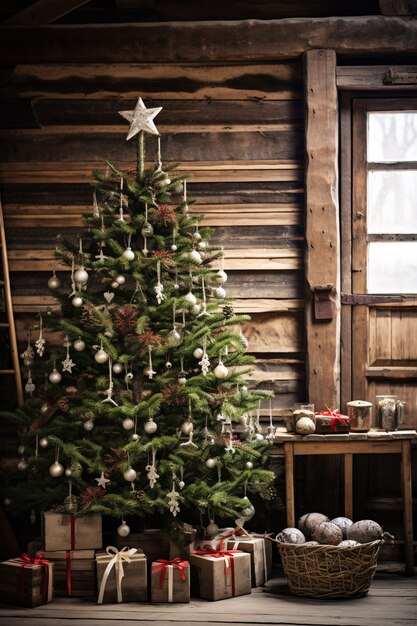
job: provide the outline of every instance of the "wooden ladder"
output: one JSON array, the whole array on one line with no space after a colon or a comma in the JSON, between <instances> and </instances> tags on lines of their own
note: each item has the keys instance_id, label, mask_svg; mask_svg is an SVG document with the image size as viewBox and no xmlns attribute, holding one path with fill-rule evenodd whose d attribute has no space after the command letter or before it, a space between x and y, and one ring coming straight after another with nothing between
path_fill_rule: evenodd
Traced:
<instances>
[{"instance_id":1,"label":"wooden ladder","mask_svg":"<svg viewBox=\"0 0 417 626\"><path fill-rule=\"evenodd\" d=\"M0 375L14 375L18 405L21 406L24 404L24 399L19 360L12 302L8 261L6 239L2 205L0 197L0 235L1 263L3 270L3 277L0 281L0 286L3 290L6 318L7 322L0 322L0 328L8 328L9 332L10 340L11 357L12 369L0 369Z\"/></svg>"}]
</instances>

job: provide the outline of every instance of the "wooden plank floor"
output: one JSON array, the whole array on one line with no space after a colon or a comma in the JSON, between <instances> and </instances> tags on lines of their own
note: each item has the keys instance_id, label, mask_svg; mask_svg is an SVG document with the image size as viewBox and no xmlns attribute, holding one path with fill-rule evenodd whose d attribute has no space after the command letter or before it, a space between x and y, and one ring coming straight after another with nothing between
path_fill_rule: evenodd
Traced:
<instances>
[{"instance_id":1,"label":"wooden plank floor","mask_svg":"<svg viewBox=\"0 0 417 626\"><path fill-rule=\"evenodd\" d=\"M22 609L4 606L0 608L0 623L9 626L66 626L73 624L80 626L171 626L179 625L196 626L211 624L218 626L268 625L363 626L380 626L417 625L417 583L415 577L406 577L386 566L382 566L375 577L368 595L360 599L323 601L298 598L290 594L284 577L277 575L263 588L254 589L251 595L218 602L210 602L193 598L190 604L167 605L137 604L105 605L98 606L92 603L75 599L57 599L51 604L33 609Z\"/></svg>"}]
</instances>

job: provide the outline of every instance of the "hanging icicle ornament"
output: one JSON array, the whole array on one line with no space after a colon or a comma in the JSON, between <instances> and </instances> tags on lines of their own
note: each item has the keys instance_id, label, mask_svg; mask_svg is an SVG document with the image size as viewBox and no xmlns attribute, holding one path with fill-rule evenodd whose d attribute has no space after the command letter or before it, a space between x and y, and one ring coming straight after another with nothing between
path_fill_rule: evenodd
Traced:
<instances>
[{"instance_id":1,"label":"hanging icicle ornament","mask_svg":"<svg viewBox=\"0 0 417 626\"><path fill-rule=\"evenodd\" d=\"M242 331L242 328L240 327L239 337L242 344L245 350L247 349L249 345L249 341L248 340L245 336Z\"/></svg>"},{"instance_id":2,"label":"hanging icicle ornament","mask_svg":"<svg viewBox=\"0 0 417 626\"><path fill-rule=\"evenodd\" d=\"M260 422L260 403L258 403L258 405L255 422L254 426L255 428L255 438L258 440L263 440L264 438L263 434L262 433L262 428Z\"/></svg>"},{"instance_id":3,"label":"hanging icicle ornament","mask_svg":"<svg viewBox=\"0 0 417 626\"><path fill-rule=\"evenodd\" d=\"M173 242L171 246L171 250L174 252L176 252L178 248L177 249L176 240L176 229L174 226L173 231Z\"/></svg>"},{"instance_id":4,"label":"hanging icicle ornament","mask_svg":"<svg viewBox=\"0 0 417 626\"><path fill-rule=\"evenodd\" d=\"M124 180L122 176L121 175L120 182L120 193L119 214L120 216L117 221L121 222L125 222L124 215L124 193L123 195Z\"/></svg>"},{"instance_id":5,"label":"hanging icicle ornament","mask_svg":"<svg viewBox=\"0 0 417 626\"><path fill-rule=\"evenodd\" d=\"M35 392L36 387L34 383L33 382L31 375L31 370L29 367L28 373L28 377L25 386L25 392L29 394L32 397L34 390Z\"/></svg>"},{"instance_id":6,"label":"hanging icicle ornament","mask_svg":"<svg viewBox=\"0 0 417 626\"><path fill-rule=\"evenodd\" d=\"M172 182L171 181L166 173L162 168L161 145L161 139L158 135L157 144L156 166L157 165L155 172L158 178L156 182L156 186L161 187L168 185Z\"/></svg>"},{"instance_id":7,"label":"hanging icicle ornament","mask_svg":"<svg viewBox=\"0 0 417 626\"><path fill-rule=\"evenodd\" d=\"M188 213L187 191L187 183L186 179L184 179L183 184L183 198L184 212L186 216Z\"/></svg>"},{"instance_id":8,"label":"hanging icicle ornament","mask_svg":"<svg viewBox=\"0 0 417 626\"><path fill-rule=\"evenodd\" d=\"M129 234L128 237L127 246L125 250L124 250L122 254L123 258L129 261L133 261L135 258L135 254L133 250L131 248L131 234Z\"/></svg>"},{"instance_id":9,"label":"hanging icicle ornament","mask_svg":"<svg viewBox=\"0 0 417 626\"><path fill-rule=\"evenodd\" d=\"M49 467L49 472L52 477L56 478L61 477L64 473L64 469L63 465L59 462L59 448L60 447L56 446L55 460L53 464Z\"/></svg>"},{"instance_id":10,"label":"hanging icicle ornament","mask_svg":"<svg viewBox=\"0 0 417 626\"><path fill-rule=\"evenodd\" d=\"M229 372L227 367L224 364L220 354L218 364L214 370L214 374L216 378L223 378L227 377Z\"/></svg>"},{"instance_id":11,"label":"hanging icicle ornament","mask_svg":"<svg viewBox=\"0 0 417 626\"><path fill-rule=\"evenodd\" d=\"M207 338L205 335L203 342L203 354L201 359L198 363L199 366L200 364L202 375L205 376L207 375L210 369L210 365L211 365L208 354L207 353Z\"/></svg>"},{"instance_id":12,"label":"hanging icicle ornament","mask_svg":"<svg viewBox=\"0 0 417 626\"><path fill-rule=\"evenodd\" d=\"M175 290L177 290L179 289L179 285L178 272L179 271L175 270L175 277L173 286Z\"/></svg>"},{"instance_id":13,"label":"hanging icicle ornament","mask_svg":"<svg viewBox=\"0 0 417 626\"><path fill-rule=\"evenodd\" d=\"M164 294L163 293L164 288L161 282L161 263L159 259L158 258L157 265L157 283L154 288L156 298L158 305L162 303L165 298Z\"/></svg>"},{"instance_id":14,"label":"hanging icicle ornament","mask_svg":"<svg viewBox=\"0 0 417 626\"><path fill-rule=\"evenodd\" d=\"M56 369L56 361L54 360L53 364L53 368L52 372L49 375L49 381L53 384L59 384L62 380L62 376L60 372Z\"/></svg>"},{"instance_id":15,"label":"hanging icicle ornament","mask_svg":"<svg viewBox=\"0 0 417 626\"><path fill-rule=\"evenodd\" d=\"M39 356L42 357L44 353L45 347L45 340L43 337L43 322L42 317L40 314L39 332L39 336L38 338L35 342L36 351Z\"/></svg>"},{"instance_id":16,"label":"hanging icicle ornament","mask_svg":"<svg viewBox=\"0 0 417 626\"><path fill-rule=\"evenodd\" d=\"M151 344L148 344L148 357L149 361L148 366L148 371L147 376L151 381L156 374L156 371L153 370L152 357L152 348Z\"/></svg>"},{"instance_id":17,"label":"hanging icicle ornament","mask_svg":"<svg viewBox=\"0 0 417 626\"><path fill-rule=\"evenodd\" d=\"M99 244L99 254L94 257L99 261L103 261L107 259L108 257L104 254L103 250L105 246L105 243L103 239L102 239ZM104 239L105 230L104 221L104 217L102 213L100 213L101 219L101 232Z\"/></svg>"},{"instance_id":18,"label":"hanging icicle ornament","mask_svg":"<svg viewBox=\"0 0 417 626\"><path fill-rule=\"evenodd\" d=\"M177 330L176 325L176 308L175 303L174 301L173 308L173 329L168 333L166 341L167 341L167 345L170 347L176 347L180 344L182 339L180 334Z\"/></svg>"},{"instance_id":19,"label":"hanging icicle ornament","mask_svg":"<svg viewBox=\"0 0 417 626\"><path fill-rule=\"evenodd\" d=\"M54 290L58 289L61 285L61 283L60 279L56 276L55 270L54 268L52 275L48 280L47 285L49 289Z\"/></svg>"},{"instance_id":20,"label":"hanging icicle ornament","mask_svg":"<svg viewBox=\"0 0 417 626\"><path fill-rule=\"evenodd\" d=\"M198 317L207 316L210 314L207 311L206 288L205 290L205 280L203 276L202 279L202 301L201 310L199 314L198 313Z\"/></svg>"},{"instance_id":21,"label":"hanging icicle ornament","mask_svg":"<svg viewBox=\"0 0 417 626\"><path fill-rule=\"evenodd\" d=\"M174 517L180 512L179 499L179 494L176 490L176 477L174 473L172 476L172 490L165 495L168 499L168 505L170 511Z\"/></svg>"},{"instance_id":22,"label":"hanging icicle ornament","mask_svg":"<svg viewBox=\"0 0 417 626\"><path fill-rule=\"evenodd\" d=\"M31 345L31 331L29 330L27 334L28 340L27 346L25 350L20 355L23 360L24 365L28 367L32 365L35 355L33 348Z\"/></svg>"},{"instance_id":23,"label":"hanging icicle ornament","mask_svg":"<svg viewBox=\"0 0 417 626\"><path fill-rule=\"evenodd\" d=\"M66 348L66 357L62 362L62 372L67 372L72 373L72 368L75 367L75 364L70 357L69 351L69 347L72 345L69 339L67 334L65 337L64 345Z\"/></svg>"},{"instance_id":24,"label":"hanging icicle ornament","mask_svg":"<svg viewBox=\"0 0 417 626\"><path fill-rule=\"evenodd\" d=\"M267 430L267 434L265 438L272 443L274 441L275 437L275 428L273 424L272 407L272 399L269 399L269 416L270 420L269 425ZM260 400L259 402L259 411L260 409Z\"/></svg>"},{"instance_id":25,"label":"hanging icicle ornament","mask_svg":"<svg viewBox=\"0 0 417 626\"><path fill-rule=\"evenodd\" d=\"M146 467L147 477L149 481L150 488L152 488L153 489L156 483L159 476L157 473L156 466L156 450L153 446L151 449L152 458L152 462L147 465Z\"/></svg>"},{"instance_id":26,"label":"hanging icicle ornament","mask_svg":"<svg viewBox=\"0 0 417 626\"><path fill-rule=\"evenodd\" d=\"M118 405L112 397L113 395L113 389L112 368L112 362L111 358L108 358L109 370L109 386L105 393L106 393L106 398L101 402L104 403L110 403L114 405L114 406L118 406Z\"/></svg>"},{"instance_id":27,"label":"hanging icicle ornament","mask_svg":"<svg viewBox=\"0 0 417 626\"><path fill-rule=\"evenodd\" d=\"M193 429L192 412L191 399L189 399L189 403L188 416L181 426L181 430L183 434L188 435Z\"/></svg>"},{"instance_id":28,"label":"hanging icicle ornament","mask_svg":"<svg viewBox=\"0 0 417 626\"><path fill-rule=\"evenodd\" d=\"M97 219L100 217L100 210L97 201L96 191L94 191L93 194L93 216L96 220Z\"/></svg>"}]
</instances>

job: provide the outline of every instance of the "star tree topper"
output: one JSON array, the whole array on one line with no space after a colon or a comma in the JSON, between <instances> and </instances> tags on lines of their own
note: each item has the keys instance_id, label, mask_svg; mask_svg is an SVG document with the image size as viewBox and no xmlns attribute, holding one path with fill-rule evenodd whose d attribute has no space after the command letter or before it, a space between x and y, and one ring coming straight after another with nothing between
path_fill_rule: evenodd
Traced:
<instances>
[{"instance_id":1,"label":"star tree topper","mask_svg":"<svg viewBox=\"0 0 417 626\"><path fill-rule=\"evenodd\" d=\"M129 140L142 130L151 134L160 135L153 121L156 116L163 108L159 107L147 109L144 104L141 98L139 98L133 111L119 111L119 114L127 120L130 124L129 131L126 140Z\"/></svg>"}]
</instances>

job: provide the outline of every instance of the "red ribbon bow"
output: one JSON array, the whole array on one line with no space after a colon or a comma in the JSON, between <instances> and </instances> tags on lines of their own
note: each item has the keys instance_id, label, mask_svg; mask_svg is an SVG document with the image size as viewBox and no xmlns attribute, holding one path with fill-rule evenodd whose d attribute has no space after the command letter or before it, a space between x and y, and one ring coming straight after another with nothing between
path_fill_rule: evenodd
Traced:
<instances>
[{"instance_id":1,"label":"red ribbon bow","mask_svg":"<svg viewBox=\"0 0 417 626\"><path fill-rule=\"evenodd\" d=\"M24 598L25 592L25 584L24 586L25 577L24 568L30 565L38 565L44 567L44 573L42 595L46 603L48 597L49 579L49 561L44 558L44 553L39 553L34 557L30 557L27 553L22 553L20 557L21 562L20 563L21 568L20 583L20 591L22 598Z\"/></svg>"},{"instance_id":2,"label":"red ribbon bow","mask_svg":"<svg viewBox=\"0 0 417 626\"><path fill-rule=\"evenodd\" d=\"M227 538L235 536L249 536L250 538L250 533L243 528L239 527L236 527L236 528L230 531L221 534L220 546L220 550L223 550L224 545Z\"/></svg>"},{"instance_id":3,"label":"red ribbon bow","mask_svg":"<svg viewBox=\"0 0 417 626\"><path fill-rule=\"evenodd\" d=\"M235 596L235 579L234 556L237 553L241 553L241 551L233 549L227 550L220 549L218 550L213 549L210 545L205 545L203 550L195 550L191 553L193 554L204 557L210 556L216 558L224 558L225 560L224 567L225 565L225 573L227 577L229 569L229 562L230 564L231 575L232 581L232 595Z\"/></svg>"},{"instance_id":4,"label":"red ribbon bow","mask_svg":"<svg viewBox=\"0 0 417 626\"><path fill-rule=\"evenodd\" d=\"M158 563L152 569L152 573L156 573L159 571L161 572L160 577L160 588L162 589L164 586L165 579L167 567L170 565L179 570L181 578L184 582L186 579L185 570L188 566L188 562L183 560L179 557L174 558L176 559L170 560L163 559L159 559L154 563Z\"/></svg>"},{"instance_id":5,"label":"red ribbon bow","mask_svg":"<svg viewBox=\"0 0 417 626\"><path fill-rule=\"evenodd\" d=\"M333 410L326 406L327 411L321 411L320 413L316 413L317 416L322 416L331 417L330 432L335 432L337 422L344 426L348 426L349 422L349 417L341 414L336 411L338 410Z\"/></svg>"}]
</instances>

